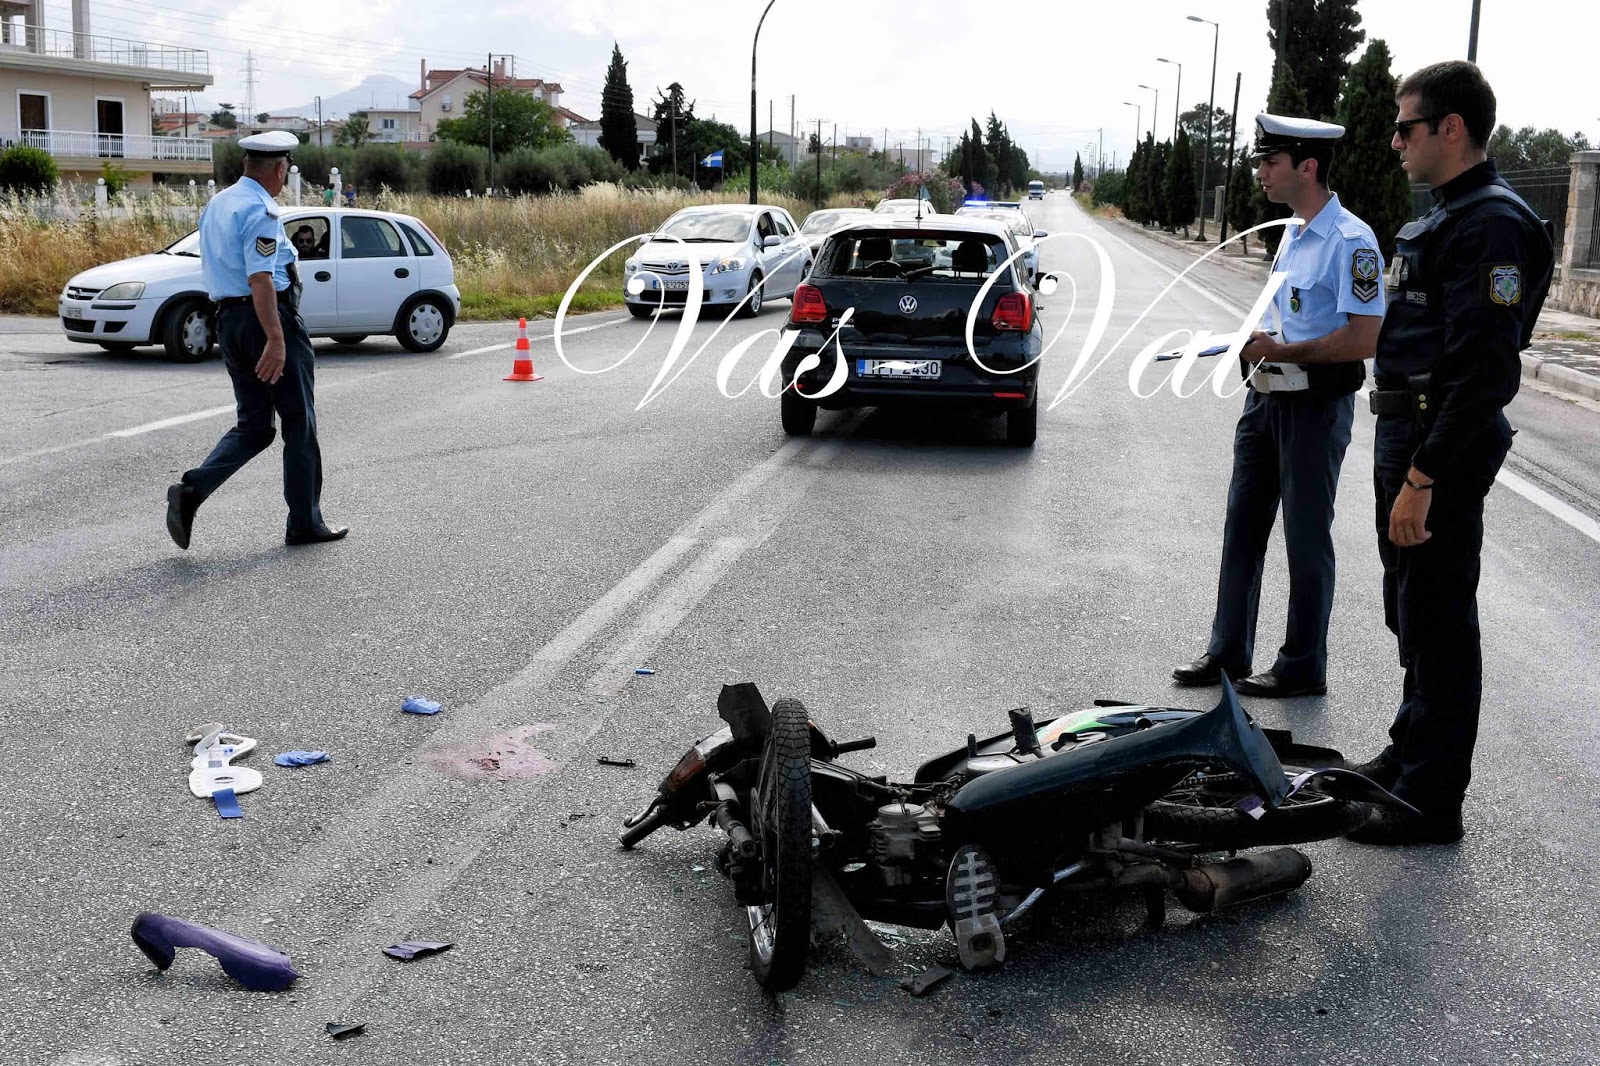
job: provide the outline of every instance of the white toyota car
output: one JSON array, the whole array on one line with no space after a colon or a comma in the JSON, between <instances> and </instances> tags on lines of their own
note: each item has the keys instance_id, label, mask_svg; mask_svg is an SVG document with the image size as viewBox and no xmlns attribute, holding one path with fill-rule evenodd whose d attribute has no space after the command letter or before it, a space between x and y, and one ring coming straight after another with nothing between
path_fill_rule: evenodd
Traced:
<instances>
[{"instance_id":1,"label":"white toyota car","mask_svg":"<svg viewBox=\"0 0 1600 1066\"><path fill-rule=\"evenodd\" d=\"M438 238L417 218L395 213L354 209L300 207L283 209L284 228L297 250L302 288L300 311L310 335L353 344L371 335L393 335L412 352L434 352L444 343L461 307L451 258ZM161 345L173 361L197 361L210 356L215 342L214 311L201 279L198 232L191 233L160 252L92 268L72 278L59 297L59 316L68 340L96 344L110 351L128 351L140 345Z\"/></svg>"},{"instance_id":2,"label":"white toyota car","mask_svg":"<svg viewBox=\"0 0 1600 1066\"><path fill-rule=\"evenodd\" d=\"M672 215L642 247L625 261L626 303L632 316L645 319L660 309L681 309L685 304L690 281L686 246L692 246L703 271L703 302L706 307L736 305L748 295L741 315L756 316L767 299L790 297L811 268L812 254L789 212L776 206L725 204L686 208Z\"/></svg>"}]
</instances>

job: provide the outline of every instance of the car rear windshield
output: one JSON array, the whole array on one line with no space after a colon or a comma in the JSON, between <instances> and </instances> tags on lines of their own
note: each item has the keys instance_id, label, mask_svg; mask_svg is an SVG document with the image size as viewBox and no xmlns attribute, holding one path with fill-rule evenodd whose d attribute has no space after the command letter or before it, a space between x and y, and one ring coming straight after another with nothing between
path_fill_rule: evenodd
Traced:
<instances>
[{"instance_id":1,"label":"car rear windshield","mask_svg":"<svg viewBox=\"0 0 1600 1066\"><path fill-rule=\"evenodd\" d=\"M807 217L801 228L802 233L813 235L820 233L825 233L837 227L846 219L861 214L857 209L831 211L827 210L814 212Z\"/></svg>"},{"instance_id":2,"label":"car rear windshield","mask_svg":"<svg viewBox=\"0 0 1600 1066\"><path fill-rule=\"evenodd\" d=\"M739 242L744 241L750 232L751 216L743 213L696 213L676 216L669 220L658 233L686 240Z\"/></svg>"},{"instance_id":3,"label":"car rear windshield","mask_svg":"<svg viewBox=\"0 0 1600 1066\"><path fill-rule=\"evenodd\" d=\"M815 276L896 280L909 277L952 281L981 282L1010 254L1004 241L998 236L975 232L877 231L839 234L831 239L814 271Z\"/></svg>"}]
</instances>

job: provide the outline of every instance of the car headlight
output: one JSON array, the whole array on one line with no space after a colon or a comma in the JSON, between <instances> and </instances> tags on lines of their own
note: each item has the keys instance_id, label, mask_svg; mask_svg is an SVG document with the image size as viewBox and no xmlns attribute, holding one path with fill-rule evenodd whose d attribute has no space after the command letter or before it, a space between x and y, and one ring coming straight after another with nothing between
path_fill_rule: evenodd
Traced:
<instances>
[{"instance_id":1,"label":"car headlight","mask_svg":"<svg viewBox=\"0 0 1600 1066\"><path fill-rule=\"evenodd\" d=\"M117 284L107 288L98 294L98 299L107 301L130 300L137 300L143 296L146 287L144 282L130 282Z\"/></svg>"},{"instance_id":2,"label":"car headlight","mask_svg":"<svg viewBox=\"0 0 1600 1066\"><path fill-rule=\"evenodd\" d=\"M638 260L633 257L629 257L625 262L624 266L625 272L630 273L636 271L639 266Z\"/></svg>"},{"instance_id":3,"label":"car headlight","mask_svg":"<svg viewBox=\"0 0 1600 1066\"><path fill-rule=\"evenodd\" d=\"M741 257L727 257L713 264L708 268L708 273L713 275L743 270L746 265L746 260Z\"/></svg>"}]
</instances>

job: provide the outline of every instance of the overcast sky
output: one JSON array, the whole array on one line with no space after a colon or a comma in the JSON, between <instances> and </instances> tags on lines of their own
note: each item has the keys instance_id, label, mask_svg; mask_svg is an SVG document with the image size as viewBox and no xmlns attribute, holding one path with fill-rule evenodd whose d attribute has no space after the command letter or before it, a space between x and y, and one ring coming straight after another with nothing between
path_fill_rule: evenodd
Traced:
<instances>
[{"instance_id":1,"label":"overcast sky","mask_svg":"<svg viewBox=\"0 0 1600 1066\"><path fill-rule=\"evenodd\" d=\"M791 93L800 125L824 119L824 140L837 128L914 146L919 129L935 150L992 109L1043 169L1062 170L1104 130L1104 152L1125 161L1134 139L1135 102L1146 130L1152 124L1152 86L1159 94L1158 137L1171 134L1178 66L1156 62L1160 56L1182 64L1182 99L1190 106L1209 95L1212 53L1212 27L1184 19L1190 13L1221 23L1215 101L1231 108L1235 72L1244 74L1240 110L1247 119L1263 106L1271 69L1264 0L1164 0L1011 6L947 0L775 0L762 33L759 56L759 128L766 130L769 99L775 105L777 130L789 130ZM95 33L208 48L215 80L214 100L243 100L244 52L253 50L258 62L257 110L294 106L351 88L373 73L417 83L421 58L435 68L481 65L488 50L514 52L517 74L561 83L564 105L590 118L599 116L599 99L613 40L623 48L637 109L645 112L657 88L680 80L700 115L748 128L750 39L765 0L492 0L472 8L426 0L346 0L342 3L220 6L207 0L91 0ZM1600 43L1600 4L1575 0L1483 0L1478 57L1499 98L1500 122L1582 132L1600 143L1600 95L1594 70ZM1369 37L1388 41L1398 73L1466 53L1471 2L1406 3L1363 0L1358 9ZM70 0L47 0L49 25L70 26Z\"/></svg>"}]
</instances>

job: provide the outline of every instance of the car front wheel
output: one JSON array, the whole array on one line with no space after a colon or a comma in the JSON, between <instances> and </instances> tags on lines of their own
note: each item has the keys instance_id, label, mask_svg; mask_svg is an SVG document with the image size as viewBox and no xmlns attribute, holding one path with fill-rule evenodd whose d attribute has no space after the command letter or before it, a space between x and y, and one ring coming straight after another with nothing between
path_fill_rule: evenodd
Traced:
<instances>
[{"instance_id":1,"label":"car front wheel","mask_svg":"<svg viewBox=\"0 0 1600 1066\"><path fill-rule=\"evenodd\" d=\"M759 287L762 282L762 275L758 272L753 272L747 290L747 299L739 311L739 317L751 318L757 316L761 310L764 290Z\"/></svg>"},{"instance_id":2,"label":"car front wheel","mask_svg":"<svg viewBox=\"0 0 1600 1066\"><path fill-rule=\"evenodd\" d=\"M210 302L192 299L177 306L166 318L163 331L163 342L166 356L171 361L189 363L202 361L210 356L215 342L215 334Z\"/></svg>"},{"instance_id":3,"label":"car front wheel","mask_svg":"<svg viewBox=\"0 0 1600 1066\"><path fill-rule=\"evenodd\" d=\"M396 322L396 336L404 348L415 353L424 353L436 351L445 343L452 323L452 312L444 302L434 297L421 297L409 303L401 310Z\"/></svg>"}]
</instances>

